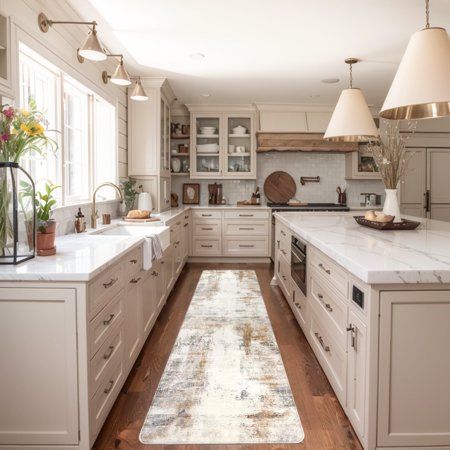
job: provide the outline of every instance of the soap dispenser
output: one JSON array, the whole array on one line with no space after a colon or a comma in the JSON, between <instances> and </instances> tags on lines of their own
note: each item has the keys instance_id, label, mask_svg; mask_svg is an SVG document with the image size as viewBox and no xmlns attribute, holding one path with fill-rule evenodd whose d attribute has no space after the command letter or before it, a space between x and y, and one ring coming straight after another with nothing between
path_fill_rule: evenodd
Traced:
<instances>
[{"instance_id":1,"label":"soap dispenser","mask_svg":"<svg viewBox=\"0 0 450 450\"><path fill-rule=\"evenodd\" d=\"M75 217L75 232L77 233L81 233L86 231L86 224L85 217L82 212L80 207L78 210L78 212Z\"/></svg>"}]
</instances>

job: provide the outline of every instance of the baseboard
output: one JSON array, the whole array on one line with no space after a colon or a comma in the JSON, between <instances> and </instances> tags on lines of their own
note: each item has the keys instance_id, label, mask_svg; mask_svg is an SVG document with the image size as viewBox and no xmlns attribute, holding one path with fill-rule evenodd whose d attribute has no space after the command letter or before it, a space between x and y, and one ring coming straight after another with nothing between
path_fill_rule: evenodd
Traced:
<instances>
[{"instance_id":1,"label":"baseboard","mask_svg":"<svg viewBox=\"0 0 450 450\"><path fill-rule=\"evenodd\" d=\"M236 263L271 263L271 259L268 257L238 257L240 258L234 257L189 257L187 262L194 263L231 263L229 264Z\"/></svg>"}]
</instances>

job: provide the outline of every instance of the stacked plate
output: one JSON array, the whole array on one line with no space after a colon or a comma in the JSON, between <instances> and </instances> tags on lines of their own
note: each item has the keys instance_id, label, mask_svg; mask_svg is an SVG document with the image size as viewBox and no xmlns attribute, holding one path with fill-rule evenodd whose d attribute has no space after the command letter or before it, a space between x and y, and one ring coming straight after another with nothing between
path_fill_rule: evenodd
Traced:
<instances>
[{"instance_id":1,"label":"stacked plate","mask_svg":"<svg viewBox=\"0 0 450 450\"><path fill-rule=\"evenodd\" d=\"M215 134L216 130L216 127L208 126L203 126L205 127L200 127L200 133L203 135L211 135Z\"/></svg>"},{"instance_id":2,"label":"stacked plate","mask_svg":"<svg viewBox=\"0 0 450 450\"><path fill-rule=\"evenodd\" d=\"M216 143L212 143L214 144L199 144L196 146L197 148L198 153L204 153L202 154L209 153L214 154L219 153L219 145Z\"/></svg>"}]
</instances>

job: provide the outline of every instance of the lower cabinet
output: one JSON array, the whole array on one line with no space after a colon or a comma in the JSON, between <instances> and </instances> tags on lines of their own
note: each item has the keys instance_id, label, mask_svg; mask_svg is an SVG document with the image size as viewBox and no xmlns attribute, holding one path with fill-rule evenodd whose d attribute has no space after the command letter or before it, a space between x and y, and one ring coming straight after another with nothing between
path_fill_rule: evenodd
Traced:
<instances>
[{"instance_id":1,"label":"lower cabinet","mask_svg":"<svg viewBox=\"0 0 450 450\"><path fill-rule=\"evenodd\" d=\"M77 445L79 441L79 425L77 331L76 290L68 288L38 288L0 287L0 359L1 363L0 376L0 444L12 449L16 445L38 445L42 448L50 448L54 446Z\"/></svg>"},{"instance_id":2,"label":"lower cabinet","mask_svg":"<svg viewBox=\"0 0 450 450\"><path fill-rule=\"evenodd\" d=\"M156 321L159 301L161 299L163 291L161 283L161 267L159 262L154 264L145 277L142 284L142 299L143 313L142 315L144 336L148 335L152 328L155 321Z\"/></svg>"}]
</instances>

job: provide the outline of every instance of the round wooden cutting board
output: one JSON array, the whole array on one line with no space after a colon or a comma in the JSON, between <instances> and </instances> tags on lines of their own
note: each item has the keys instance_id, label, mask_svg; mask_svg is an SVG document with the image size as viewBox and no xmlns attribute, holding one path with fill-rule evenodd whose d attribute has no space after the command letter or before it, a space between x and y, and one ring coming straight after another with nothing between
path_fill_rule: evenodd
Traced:
<instances>
[{"instance_id":1,"label":"round wooden cutting board","mask_svg":"<svg viewBox=\"0 0 450 450\"><path fill-rule=\"evenodd\" d=\"M290 199L294 197L296 192L296 184L292 176L287 173L283 171L276 171L269 175L266 179L264 183L264 192L267 199L272 202L277 203L287 203Z\"/></svg>"}]
</instances>

